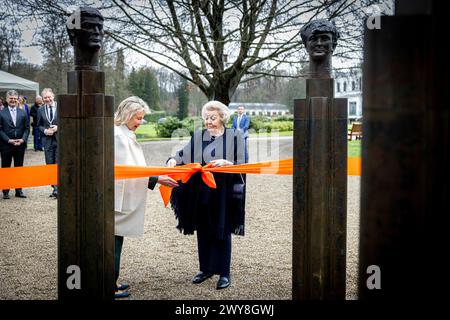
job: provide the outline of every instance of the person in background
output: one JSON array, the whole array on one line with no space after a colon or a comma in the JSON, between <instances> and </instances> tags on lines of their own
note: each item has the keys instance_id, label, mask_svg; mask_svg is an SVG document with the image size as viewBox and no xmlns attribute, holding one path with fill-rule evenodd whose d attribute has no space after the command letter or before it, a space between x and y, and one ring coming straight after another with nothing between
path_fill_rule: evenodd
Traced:
<instances>
[{"instance_id":1,"label":"person in background","mask_svg":"<svg viewBox=\"0 0 450 320\"><path fill-rule=\"evenodd\" d=\"M234 119L232 125L232 129L242 132L245 140L245 161L247 164L248 160L248 132L250 124L250 117L246 115L245 111L245 107L241 104L237 109L237 115Z\"/></svg>"},{"instance_id":2,"label":"person in background","mask_svg":"<svg viewBox=\"0 0 450 320\"><path fill-rule=\"evenodd\" d=\"M2 97L0 97L0 112L5 106L4 105L6 102L6 100Z\"/></svg>"},{"instance_id":3,"label":"person in background","mask_svg":"<svg viewBox=\"0 0 450 320\"><path fill-rule=\"evenodd\" d=\"M9 90L6 95L8 106L4 108L0 112L0 142L1 164L1 168L10 168L13 160L14 160L14 167L19 167L23 166L24 158L29 132L29 122L26 112L18 107L18 93L14 90ZM15 190L15 196L21 198L26 198L20 187ZM3 199L10 199L9 194L9 190L3 190Z\"/></svg>"},{"instance_id":4,"label":"person in background","mask_svg":"<svg viewBox=\"0 0 450 320\"><path fill-rule=\"evenodd\" d=\"M30 110L26 100L26 97L21 95L20 95L18 100L19 104L18 107L26 111L26 112L28 118L29 123L30 121Z\"/></svg>"},{"instance_id":5,"label":"person in background","mask_svg":"<svg viewBox=\"0 0 450 320\"><path fill-rule=\"evenodd\" d=\"M34 139L34 150L37 151L43 151L42 141L41 137L41 133L38 126L38 115L39 109L43 104L43 100L41 96L37 95L35 99L35 102L30 111L30 115L32 119L31 125L32 127L32 132Z\"/></svg>"},{"instance_id":6,"label":"person in background","mask_svg":"<svg viewBox=\"0 0 450 320\"><path fill-rule=\"evenodd\" d=\"M42 135L42 144L44 148L45 160L46 164L58 164L58 151L57 153L58 145L58 127L57 104L54 100L54 94L51 88L44 88L41 93L45 105L40 107L38 111L38 120L37 125ZM57 185L52 185L53 191L50 196L51 197L57 198Z\"/></svg>"},{"instance_id":7,"label":"person in background","mask_svg":"<svg viewBox=\"0 0 450 320\"><path fill-rule=\"evenodd\" d=\"M167 176L158 176L160 177L141 178L121 180L115 180L115 279L116 287L115 298L124 298L129 296L129 292L124 290L128 288L129 284L119 284L118 280L120 272L120 263L124 237L139 237L143 235L145 214L147 195L147 188L153 189L157 182L164 185L172 187L178 186L178 182ZM114 125L115 165L125 165L146 166L146 162L141 145L137 142L135 132L137 128L141 125L145 114L151 112L148 106L140 97L132 96L122 101L119 105L114 117Z\"/></svg>"}]
</instances>

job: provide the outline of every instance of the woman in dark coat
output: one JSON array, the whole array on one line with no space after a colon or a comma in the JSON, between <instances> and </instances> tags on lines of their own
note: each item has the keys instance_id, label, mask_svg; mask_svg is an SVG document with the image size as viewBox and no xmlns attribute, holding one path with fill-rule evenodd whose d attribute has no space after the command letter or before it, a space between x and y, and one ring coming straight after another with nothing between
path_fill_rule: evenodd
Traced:
<instances>
[{"instance_id":1,"label":"woman in dark coat","mask_svg":"<svg viewBox=\"0 0 450 320\"><path fill-rule=\"evenodd\" d=\"M217 188L211 188L202 181L200 172L193 174L187 183L183 183L178 187L174 188L171 198L171 204L179 223L177 228L185 234L192 234L196 231L198 244L199 272L191 281L195 284L201 283L215 274L220 275L216 288L220 289L227 288L230 284L231 244L231 234L244 235L245 199L245 187L242 175L225 173L213 173ZM196 131L188 144L173 157L168 160L167 165L171 167L191 163L210 164L214 167L245 163L245 143L243 135L233 129L226 129L225 124L229 118L229 109L219 101L210 101L203 106L202 113L206 130Z\"/></svg>"}]
</instances>

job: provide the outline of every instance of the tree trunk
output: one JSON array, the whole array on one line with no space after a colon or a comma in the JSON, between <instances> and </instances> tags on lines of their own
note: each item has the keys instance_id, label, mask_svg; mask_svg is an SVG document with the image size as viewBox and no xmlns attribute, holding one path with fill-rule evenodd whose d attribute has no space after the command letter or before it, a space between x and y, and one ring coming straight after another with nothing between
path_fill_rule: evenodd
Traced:
<instances>
[{"instance_id":1,"label":"tree trunk","mask_svg":"<svg viewBox=\"0 0 450 320\"><path fill-rule=\"evenodd\" d=\"M229 86L226 82L222 80L219 80L215 83L217 83L214 87L214 100L220 101L221 102L228 106L230 102Z\"/></svg>"}]
</instances>

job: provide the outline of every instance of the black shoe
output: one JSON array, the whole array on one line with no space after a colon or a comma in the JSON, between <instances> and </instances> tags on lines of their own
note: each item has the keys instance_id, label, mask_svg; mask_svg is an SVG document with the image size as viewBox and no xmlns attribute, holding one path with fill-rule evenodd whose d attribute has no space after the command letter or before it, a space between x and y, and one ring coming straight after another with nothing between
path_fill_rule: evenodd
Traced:
<instances>
[{"instance_id":1,"label":"black shoe","mask_svg":"<svg viewBox=\"0 0 450 320\"><path fill-rule=\"evenodd\" d=\"M213 276L213 274L200 272L192 279L192 283L197 284L201 283L209 278Z\"/></svg>"},{"instance_id":2,"label":"black shoe","mask_svg":"<svg viewBox=\"0 0 450 320\"><path fill-rule=\"evenodd\" d=\"M3 194L3 199L6 199L4 200L9 199L10 199L9 194Z\"/></svg>"},{"instance_id":3,"label":"black shoe","mask_svg":"<svg viewBox=\"0 0 450 320\"><path fill-rule=\"evenodd\" d=\"M227 288L230 284L230 278L228 277L223 277L221 276L218 281L217 284L216 289L222 289Z\"/></svg>"},{"instance_id":4,"label":"black shoe","mask_svg":"<svg viewBox=\"0 0 450 320\"><path fill-rule=\"evenodd\" d=\"M19 192L15 194L15 197L24 198L28 198L22 193L24 192Z\"/></svg>"}]
</instances>

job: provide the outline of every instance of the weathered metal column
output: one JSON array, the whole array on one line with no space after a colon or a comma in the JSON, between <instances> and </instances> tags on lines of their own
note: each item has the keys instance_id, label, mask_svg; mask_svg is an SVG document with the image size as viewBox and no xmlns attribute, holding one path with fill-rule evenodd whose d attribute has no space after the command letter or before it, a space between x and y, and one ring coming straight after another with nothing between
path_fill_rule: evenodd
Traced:
<instances>
[{"instance_id":1,"label":"weathered metal column","mask_svg":"<svg viewBox=\"0 0 450 320\"><path fill-rule=\"evenodd\" d=\"M433 299L438 295L436 289L448 283L446 267L441 260L447 249L444 235L448 234L448 224L444 223L444 218L450 212L448 201L450 194L449 146L450 126L449 107L450 69L448 50L442 47L442 41L448 38L448 17L443 1L396 1L396 16L381 17L380 29L366 30L364 44L365 48L364 65L364 112L362 161L359 297L363 299Z\"/></svg>"},{"instance_id":2,"label":"weathered metal column","mask_svg":"<svg viewBox=\"0 0 450 320\"><path fill-rule=\"evenodd\" d=\"M330 42L336 35L334 27L327 21L317 20L304 27L302 37L310 57L310 78L306 80L306 98L294 100L294 167L293 186L294 190L293 205L293 299L345 299L346 275L346 231L347 187L347 99L334 99L334 81L331 77L331 55L336 43L332 48ZM320 41L313 37L323 37L329 48L328 56L324 56Z\"/></svg>"},{"instance_id":3,"label":"weathered metal column","mask_svg":"<svg viewBox=\"0 0 450 320\"><path fill-rule=\"evenodd\" d=\"M59 163L58 236L58 299L92 299L113 300L114 294L114 154L113 127L113 111L114 97L105 95L105 74L98 71L98 50L101 43L103 19L98 11L90 8L81 8L80 14L81 22L86 21L90 23L90 27L86 29L68 29L75 48L75 70L68 73L68 94L59 96L60 106L59 117ZM69 266L79 266L79 281L76 287L76 271Z\"/></svg>"}]
</instances>

